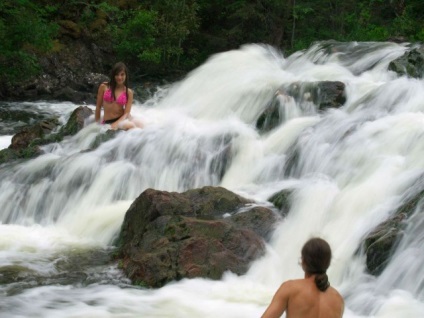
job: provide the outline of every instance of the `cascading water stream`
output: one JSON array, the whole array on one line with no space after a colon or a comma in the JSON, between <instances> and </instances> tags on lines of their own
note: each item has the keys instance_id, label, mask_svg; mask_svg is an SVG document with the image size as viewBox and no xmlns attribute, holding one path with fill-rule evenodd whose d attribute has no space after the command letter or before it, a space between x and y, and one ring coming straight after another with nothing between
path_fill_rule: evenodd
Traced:
<instances>
[{"instance_id":1,"label":"cascading water stream","mask_svg":"<svg viewBox=\"0 0 424 318\"><path fill-rule=\"evenodd\" d=\"M143 118L146 128L125 132L91 150L94 139L106 129L91 123L75 136L60 143L44 146L45 155L25 162L0 166L0 296L0 316L15 317L260 317L281 281L303 275L297 263L301 246L310 236L319 235L330 241L334 255L329 274L331 284L340 290L346 301L345 317L424 317L423 229L422 201L411 218L402 240L383 273L377 277L366 273L364 254L358 250L364 237L383 221L389 218L410 193L423 190L424 158L424 81L398 77L387 69L389 62L405 52L405 46L391 43L318 43L305 52L298 52L287 58L267 46L252 45L211 57L206 63L144 104L135 104L133 113ZM222 186L265 205L272 194L283 189L293 189L291 207L287 216L276 229L264 257L254 262L247 274L240 277L227 273L219 282L200 279L183 280L154 291L132 287L115 266L106 265L105 258L119 230L126 211L134 199L147 188L179 192L207 185ZM346 85L347 101L343 107L320 112L315 109L305 111L293 100L284 100L284 123L264 135L255 128L256 121L280 85L296 82L324 80L343 81ZM52 103L29 104L65 116L70 108ZM86 255L96 255L95 260Z\"/></svg>"}]
</instances>

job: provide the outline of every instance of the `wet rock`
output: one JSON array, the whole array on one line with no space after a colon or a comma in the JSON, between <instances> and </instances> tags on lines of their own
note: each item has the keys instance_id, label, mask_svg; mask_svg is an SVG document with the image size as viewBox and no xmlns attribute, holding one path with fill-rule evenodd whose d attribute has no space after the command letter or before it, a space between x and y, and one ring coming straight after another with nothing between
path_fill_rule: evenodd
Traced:
<instances>
[{"instance_id":1,"label":"wet rock","mask_svg":"<svg viewBox=\"0 0 424 318\"><path fill-rule=\"evenodd\" d=\"M311 102L317 106L317 110L324 110L328 108L337 108L341 106L346 102L345 89L345 83L338 81L323 81L319 82L315 82L295 83L291 84L287 87L282 87L283 91L286 91L289 96L293 96L298 104L302 105L306 103Z\"/></svg>"},{"instance_id":2,"label":"wet rock","mask_svg":"<svg viewBox=\"0 0 424 318\"><path fill-rule=\"evenodd\" d=\"M249 229L253 231L258 235L268 241L275 227L275 224L270 222L270 220L275 220L277 219L274 212L267 208L259 206L252 208L246 212L236 214L232 216L231 221L241 227Z\"/></svg>"},{"instance_id":3,"label":"wet rock","mask_svg":"<svg viewBox=\"0 0 424 318\"><path fill-rule=\"evenodd\" d=\"M277 192L271 196L271 197L267 200L273 203L282 213L283 215L287 214L289 210L291 205L290 200L293 190L291 189L284 189L278 192Z\"/></svg>"},{"instance_id":4,"label":"wet rock","mask_svg":"<svg viewBox=\"0 0 424 318\"><path fill-rule=\"evenodd\" d=\"M409 217L414 213L422 200L424 200L424 190L422 190L417 193L406 198L403 203L395 212L393 217L377 226L365 239L363 243L366 255L366 264L369 272L374 275L379 275L385 268L389 261L391 256L396 248L398 242L399 242L403 235L404 228L407 226ZM423 189L423 180L418 180L414 188L419 189Z\"/></svg>"},{"instance_id":5,"label":"wet rock","mask_svg":"<svg viewBox=\"0 0 424 318\"><path fill-rule=\"evenodd\" d=\"M391 62L390 62L389 66L389 70L396 72L399 76L407 76L417 78L424 78L424 45L421 45L408 50L405 54Z\"/></svg>"},{"instance_id":6,"label":"wet rock","mask_svg":"<svg viewBox=\"0 0 424 318\"><path fill-rule=\"evenodd\" d=\"M60 142L66 135L74 135L83 128L86 119L93 114L92 110L86 106L80 106L74 110L65 126L62 126L58 132L54 132L59 123L57 118L46 119L38 122L36 124L22 128L19 132L12 137L11 144L7 149L0 150L0 164L19 159L30 159L38 156L42 153L40 146L55 142Z\"/></svg>"},{"instance_id":7,"label":"wet rock","mask_svg":"<svg viewBox=\"0 0 424 318\"><path fill-rule=\"evenodd\" d=\"M216 139L214 142L215 144L215 154L211 160L209 170L210 168L210 175L216 175L220 182L229 168L232 162L233 154L233 139L235 136L228 134Z\"/></svg>"},{"instance_id":8,"label":"wet rock","mask_svg":"<svg viewBox=\"0 0 424 318\"><path fill-rule=\"evenodd\" d=\"M44 134L43 130L40 125L37 124L32 126L23 128L20 132L16 134L12 137L11 144L9 147L10 149L17 150L26 148L30 143L33 140L37 138L41 138Z\"/></svg>"},{"instance_id":9,"label":"wet rock","mask_svg":"<svg viewBox=\"0 0 424 318\"><path fill-rule=\"evenodd\" d=\"M266 132L270 131L278 126L283 122L284 118L283 118L281 109L282 107L281 102L277 95L275 95L266 107L264 111L260 116L257 121L256 126L258 130L262 132Z\"/></svg>"},{"instance_id":10,"label":"wet rock","mask_svg":"<svg viewBox=\"0 0 424 318\"><path fill-rule=\"evenodd\" d=\"M290 147L287 152L287 156L284 171L284 176L288 178L291 177L300 175L299 174L299 170L301 154L301 149L298 143L297 142L290 146Z\"/></svg>"},{"instance_id":11,"label":"wet rock","mask_svg":"<svg viewBox=\"0 0 424 318\"><path fill-rule=\"evenodd\" d=\"M59 122L57 118L52 118L50 119L43 120L33 125L25 127L19 132L13 136L11 140L11 144L8 148L15 150L22 150L28 147L33 141L37 139L42 138L49 133L58 126Z\"/></svg>"},{"instance_id":12,"label":"wet rock","mask_svg":"<svg viewBox=\"0 0 424 318\"><path fill-rule=\"evenodd\" d=\"M229 213L233 212L247 204L252 203L252 201L244 198L236 194L221 187L215 187L207 186L202 188L185 191L184 196L189 200L190 204L189 216L193 216L200 217L204 219L213 219L217 217L221 217L224 213Z\"/></svg>"},{"instance_id":13,"label":"wet rock","mask_svg":"<svg viewBox=\"0 0 424 318\"><path fill-rule=\"evenodd\" d=\"M80 130L84 128L85 120L91 116L92 114L93 116L93 110L86 106L80 106L74 110L69 119L67 123L61 130L61 134L66 135L73 135L80 131Z\"/></svg>"},{"instance_id":14,"label":"wet rock","mask_svg":"<svg viewBox=\"0 0 424 318\"><path fill-rule=\"evenodd\" d=\"M42 154L42 153L41 149L37 146L32 146L34 147L23 148L25 149L16 150L8 148L1 150L0 151L0 164L2 164L16 160L21 159L27 159L34 158Z\"/></svg>"},{"instance_id":15,"label":"wet rock","mask_svg":"<svg viewBox=\"0 0 424 318\"><path fill-rule=\"evenodd\" d=\"M379 275L387 265L397 243L400 239L402 235L402 230L403 228L402 223L406 218L406 214L399 214L381 224L368 235L364 243L366 255L366 264L369 272L374 275Z\"/></svg>"},{"instance_id":16,"label":"wet rock","mask_svg":"<svg viewBox=\"0 0 424 318\"><path fill-rule=\"evenodd\" d=\"M114 130L110 129L103 133L97 135L93 143L90 148L85 151L91 151L99 147L101 144L106 142L116 137L117 133L118 135L120 131L118 130Z\"/></svg>"},{"instance_id":17,"label":"wet rock","mask_svg":"<svg viewBox=\"0 0 424 318\"><path fill-rule=\"evenodd\" d=\"M320 82L299 82L281 86L266 107L264 111L259 117L256 123L257 129L262 132L268 132L281 124L285 120L284 115L284 107L293 99L303 112L306 114L325 110L329 108L337 108L343 105L346 101L345 86L344 82L334 81L322 81Z\"/></svg>"},{"instance_id":18,"label":"wet rock","mask_svg":"<svg viewBox=\"0 0 424 318\"><path fill-rule=\"evenodd\" d=\"M150 189L143 192L133 203L127 212L121 229L117 258L123 270L133 283L149 287L160 287L171 281L186 278L203 277L213 279L220 279L223 273L229 270L239 275L246 272L250 263L264 253L264 239L272 230L278 216L267 208L248 208L249 200L243 198L223 188L217 187L205 187L181 193L172 193ZM247 208L244 212L237 213L241 207ZM223 219L223 214L229 215Z\"/></svg>"}]
</instances>

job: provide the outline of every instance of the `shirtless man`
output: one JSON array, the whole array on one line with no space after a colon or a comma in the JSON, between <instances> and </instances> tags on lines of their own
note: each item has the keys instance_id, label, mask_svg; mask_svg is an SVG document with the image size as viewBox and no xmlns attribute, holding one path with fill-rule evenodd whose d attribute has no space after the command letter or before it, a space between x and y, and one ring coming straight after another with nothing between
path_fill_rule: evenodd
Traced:
<instances>
[{"instance_id":1,"label":"shirtless man","mask_svg":"<svg viewBox=\"0 0 424 318\"><path fill-rule=\"evenodd\" d=\"M285 312L287 312L287 318L342 318L344 309L344 302L342 297L335 289L330 286L326 272L330 264L331 258L331 250L329 245L325 240L318 238L313 238L306 242L302 249L301 266L305 273L305 279L300 279L287 281L282 284L275 294L268 308L262 316L262 318L270 318L279 317Z\"/></svg>"}]
</instances>

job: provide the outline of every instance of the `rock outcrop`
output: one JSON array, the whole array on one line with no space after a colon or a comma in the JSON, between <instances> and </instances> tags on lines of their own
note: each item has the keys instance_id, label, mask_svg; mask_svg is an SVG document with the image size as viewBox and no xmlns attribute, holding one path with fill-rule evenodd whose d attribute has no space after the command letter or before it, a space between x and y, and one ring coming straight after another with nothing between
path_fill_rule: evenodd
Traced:
<instances>
[{"instance_id":1,"label":"rock outcrop","mask_svg":"<svg viewBox=\"0 0 424 318\"><path fill-rule=\"evenodd\" d=\"M94 104L98 87L102 82L110 80L104 73L104 69L109 70L116 61L111 49L106 46L102 47L92 41L87 40L83 34L77 32L76 28L71 28L70 21L68 23L61 25L61 30L69 30L68 36L63 36L61 42L56 44L55 50L40 59L41 74L14 86L6 87L5 95L10 99L23 100L37 100L41 99L67 101L79 104Z\"/></svg>"},{"instance_id":2,"label":"rock outcrop","mask_svg":"<svg viewBox=\"0 0 424 318\"><path fill-rule=\"evenodd\" d=\"M389 70L396 72L399 76L407 76L415 78L424 78L424 45L420 45L412 48L413 49L408 50L405 54L391 62L390 62L389 66Z\"/></svg>"},{"instance_id":3,"label":"rock outcrop","mask_svg":"<svg viewBox=\"0 0 424 318\"><path fill-rule=\"evenodd\" d=\"M246 272L250 263L264 253L264 239L272 231L279 215L267 208L249 206L252 202L220 187L205 187L181 193L173 193L148 189L135 200L127 212L121 229L117 258L123 270L133 283L148 287L160 287L171 281L186 278L202 277L219 280L226 270L240 275Z\"/></svg>"},{"instance_id":4,"label":"rock outcrop","mask_svg":"<svg viewBox=\"0 0 424 318\"><path fill-rule=\"evenodd\" d=\"M27 159L39 156L42 152L39 146L55 142L60 142L65 136L74 135L84 127L85 119L92 115L93 111L86 106L78 106L72 113L67 123L56 132L59 123L57 118L45 119L34 124L24 127L12 137L11 144L7 149L0 150L0 164L19 159Z\"/></svg>"}]
</instances>

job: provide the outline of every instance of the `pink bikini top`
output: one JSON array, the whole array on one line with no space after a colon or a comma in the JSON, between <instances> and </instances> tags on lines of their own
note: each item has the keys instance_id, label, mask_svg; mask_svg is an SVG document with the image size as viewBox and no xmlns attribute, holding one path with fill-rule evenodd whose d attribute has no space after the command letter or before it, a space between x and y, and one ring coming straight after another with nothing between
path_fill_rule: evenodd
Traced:
<instances>
[{"instance_id":1,"label":"pink bikini top","mask_svg":"<svg viewBox=\"0 0 424 318\"><path fill-rule=\"evenodd\" d=\"M127 96L126 91L125 91L121 93L116 100L116 102L120 105L124 106L127 102ZM114 100L111 89L109 87L105 92L103 96L104 101L109 102L113 102Z\"/></svg>"}]
</instances>

